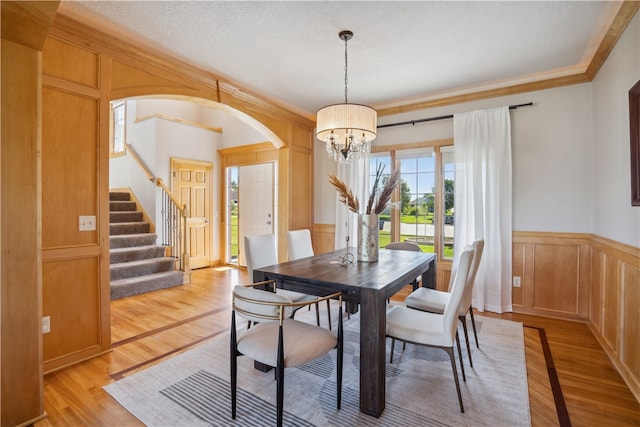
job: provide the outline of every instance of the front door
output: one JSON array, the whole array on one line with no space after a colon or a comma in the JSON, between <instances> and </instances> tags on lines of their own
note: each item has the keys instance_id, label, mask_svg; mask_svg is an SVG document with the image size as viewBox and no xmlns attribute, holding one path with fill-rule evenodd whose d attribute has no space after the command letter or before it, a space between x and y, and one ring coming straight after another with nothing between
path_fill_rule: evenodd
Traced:
<instances>
[{"instance_id":1,"label":"front door","mask_svg":"<svg viewBox=\"0 0 640 427\"><path fill-rule=\"evenodd\" d=\"M172 191L180 201L182 205L186 205L188 214L187 221L187 244L190 256L189 264L192 269L210 266L210 201L212 163L172 159Z\"/></svg>"},{"instance_id":2,"label":"front door","mask_svg":"<svg viewBox=\"0 0 640 427\"><path fill-rule=\"evenodd\" d=\"M239 167L238 180L238 223L239 265L246 266L246 262L244 250L244 236L273 233L274 229L273 207L273 175L274 163L265 163Z\"/></svg>"}]
</instances>

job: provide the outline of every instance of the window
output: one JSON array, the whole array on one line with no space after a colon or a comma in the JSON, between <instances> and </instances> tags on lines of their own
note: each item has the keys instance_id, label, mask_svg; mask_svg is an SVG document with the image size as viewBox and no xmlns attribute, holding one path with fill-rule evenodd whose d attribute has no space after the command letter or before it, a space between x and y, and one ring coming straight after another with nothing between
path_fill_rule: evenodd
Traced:
<instances>
[{"instance_id":1,"label":"window","mask_svg":"<svg viewBox=\"0 0 640 427\"><path fill-rule=\"evenodd\" d=\"M126 130L126 102L114 102L112 105L112 112L111 116L112 124L112 132L111 149L110 151L111 157L121 156L125 154Z\"/></svg>"},{"instance_id":2,"label":"window","mask_svg":"<svg viewBox=\"0 0 640 427\"><path fill-rule=\"evenodd\" d=\"M426 146L418 148L404 149L400 147L389 151L373 153L370 158L370 185L372 185L377 166L381 164L385 165L385 180L394 168L400 168L401 180L400 185L392 199L392 205L397 209L388 209L380 215L380 228L379 241L381 248L394 241L406 241L416 243L426 252L437 253L439 259L453 259L454 225L454 173L453 146L438 146L432 147Z\"/></svg>"}]
</instances>

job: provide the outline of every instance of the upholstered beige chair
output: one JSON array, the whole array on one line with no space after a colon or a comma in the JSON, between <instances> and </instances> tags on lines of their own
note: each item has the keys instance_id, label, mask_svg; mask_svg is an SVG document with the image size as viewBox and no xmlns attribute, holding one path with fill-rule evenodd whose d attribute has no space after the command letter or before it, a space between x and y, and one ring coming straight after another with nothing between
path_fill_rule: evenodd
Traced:
<instances>
[{"instance_id":1,"label":"upholstered beige chair","mask_svg":"<svg viewBox=\"0 0 640 427\"><path fill-rule=\"evenodd\" d=\"M233 291L231 326L230 354L232 418L236 419L236 401L238 378L237 357L244 355L262 364L276 369L277 426L283 426L284 376L285 368L300 366L318 358L335 348L337 352L337 388L336 392L337 408L341 407L343 348L342 300L340 292L309 301L296 303L284 296L255 288L273 283L262 282L247 286L236 286ZM335 297L339 303L337 336L328 330L314 325L289 318L293 310L311 304L315 304ZM257 324L250 329L240 332L236 328L236 315Z\"/></svg>"},{"instance_id":2,"label":"upholstered beige chair","mask_svg":"<svg viewBox=\"0 0 640 427\"><path fill-rule=\"evenodd\" d=\"M393 306L387 314L386 336L392 338L390 361L392 364L396 338L406 343L442 348L449 356L461 411L464 412L464 408L459 383L453 347L455 341L460 359L462 359L459 338L457 332L457 317L465 290L469 283L467 277L471 265L474 249L470 245L462 252L452 287L450 296L442 314L427 312L413 309L406 306ZM461 360L461 370L465 381L464 367Z\"/></svg>"},{"instance_id":3,"label":"upholstered beige chair","mask_svg":"<svg viewBox=\"0 0 640 427\"><path fill-rule=\"evenodd\" d=\"M463 296L462 303L458 317L463 327L465 339L470 365L473 366L466 321L466 316L469 312L471 320L477 348L479 348L477 333L473 311L471 304L472 302L473 286L483 252L484 244L484 240L480 239L473 242L474 256L467 280L471 281L471 286L467 287L467 291ZM409 307L420 310L437 313L442 313L450 297L450 292L444 292L433 289L421 288L415 291L405 299L405 304ZM451 280L449 286L451 288L455 272L452 271Z\"/></svg>"},{"instance_id":4,"label":"upholstered beige chair","mask_svg":"<svg viewBox=\"0 0 640 427\"><path fill-rule=\"evenodd\" d=\"M244 242L245 256L250 283L253 282L253 271L258 268L278 264L276 245L275 247L275 240L272 234L261 234L263 235L244 236ZM280 289L275 289L277 293L289 299L294 302L301 302L313 300L315 297L311 295ZM318 306L316 304L316 322L319 327L320 324Z\"/></svg>"}]
</instances>

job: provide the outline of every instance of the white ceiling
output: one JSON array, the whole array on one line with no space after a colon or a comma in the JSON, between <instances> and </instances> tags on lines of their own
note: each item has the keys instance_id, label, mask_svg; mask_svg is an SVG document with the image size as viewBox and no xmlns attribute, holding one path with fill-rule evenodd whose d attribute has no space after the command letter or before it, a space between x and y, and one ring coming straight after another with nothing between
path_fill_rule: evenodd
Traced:
<instances>
[{"instance_id":1,"label":"white ceiling","mask_svg":"<svg viewBox=\"0 0 640 427\"><path fill-rule=\"evenodd\" d=\"M309 117L323 105L344 102L344 43L337 34L346 29L353 31L354 37L348 44L348 101L378 108L394 106L431 98L505 86L584 72L619 9L621 2L601 1L470 1L253 1L80 1L62 0L58 12L104 31L116 32L130 42L156 49L216 74Z\"/></svg>"}]
</instances>

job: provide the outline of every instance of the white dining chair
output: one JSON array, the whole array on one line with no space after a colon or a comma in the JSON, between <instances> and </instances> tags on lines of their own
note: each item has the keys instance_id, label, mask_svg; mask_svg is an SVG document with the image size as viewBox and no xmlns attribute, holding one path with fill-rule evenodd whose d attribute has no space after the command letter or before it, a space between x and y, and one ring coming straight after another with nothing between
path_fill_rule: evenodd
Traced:
<instances>
[{"instance_id":1,"label":"white dining chair","mask_svg":"<svg viewBox=\"0 0 640 427\"><path fill-rule=\"evenodd\" d=\"M274 265L278 263L276 246L275 245L275 239L271 233L258 235L246 236L244 238L245 258L250 282L253 282L253 270L259 268ZM294 302L301 302L316 299L312 295L280 289L275 289L277 293L289 299ZM316 319L318 327L320 324L318 307L316 304Z\"/></svg>"},{"instance_id":2,"label":"white dining chair","mask_svg":"<svg viewBox=\"0 0 640 427\"><path fill-rule=\"evenodd\" d=\"M461 254L457 272L455 276L449 299L442 314L428 312L398 305L391 308L387 314L386 327L386 336L392 339L390 362L392 364L396 338L407 343L439 348L445 351L449 356L461 411L464 413L464 409L458 377L453 346L456 341L463 379L466 380L457 330L457 315L462 301L462 297L468 284L467 277L471 265L474 249L469 245Z\"/></svg>"},{"instance_id":3,"label":"white dining chair","mask_svg":"<svg viewBox=\"0 0 640 427\"><path fill-rule=\"evenodd\" d=\"M395 250L400 250L418 252L423 252L419 245L415 244L415 243L403 241L404 242L393 242L386 245L384 249ZM418 276L412 283L412 287L414 291L419 287L419 285L422 281L422 276Z\"/></svg>"},{"instance_id":4,"label":"white dining chair","mask_svg":"<svg viewBox=\"0 0 640 427\"><path fill-rule=\"evenodd\" d=\"M310 231L306 229L287 231L287 236L289 259L292 260L309 257L314 255Z\"/></svg>"},{"instance_id":5,"label":"white dining chair","mask_svg":"<svg viewBox=\"0 0 640 427\"><path fill-rule=\"evenodd\" d=\"M462 298L462 302L458 316L463 328L470 366L473 367L471 352L466 321L466 316L469 312L477 348L479 348L477 333L473 311L471 304L472 302L473 286L483 252L484 244L484 239L479 239L473 242L474 254L471 266L469 270L467 280L471 281L470 285ZM449 291L445 292L427 288L420 288L411 293L405 300L405 305L411 308L434 313L442 313L451 296L450 290L452 285L456 267L454 265L449 286Z\"/></svg>"},{"instance_id":6,"label":"white dining chair","mask_svg":"<svg viewBox=\"0 0 640 427\"><path fill-rule=\"evenodd\" d=\"M311 235L309 229L302 229L298 230L287 231L287 237L289 260L295 260L314 256L314 252L312 244ZM330 304L330 300L326 300L327 308L327 312L329 327L330 331L332 328ZM319 326L319 314L317 309L316 311L317 320Z\"/></svg>"}]
</instances>

